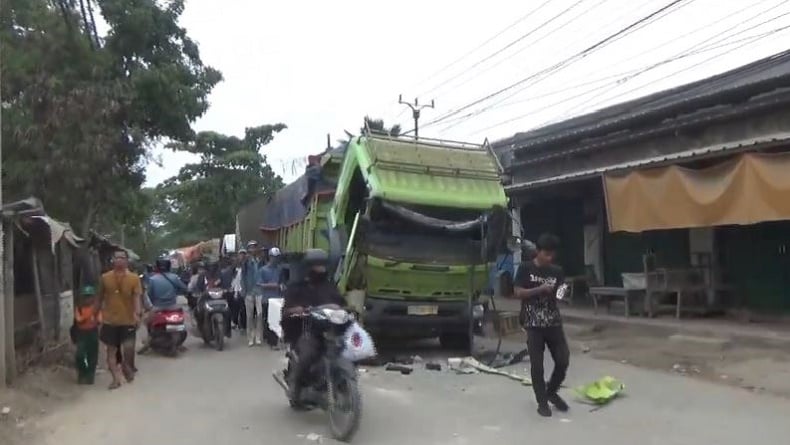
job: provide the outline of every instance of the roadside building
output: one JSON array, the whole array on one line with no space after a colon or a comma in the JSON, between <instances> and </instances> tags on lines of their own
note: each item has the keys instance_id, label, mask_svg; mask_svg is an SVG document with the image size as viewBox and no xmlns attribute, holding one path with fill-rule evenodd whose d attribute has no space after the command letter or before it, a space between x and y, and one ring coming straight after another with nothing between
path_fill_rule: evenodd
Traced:
<instances>
[{"instance_id":1,"label":"roadside building","mask_svg":"<svg viewBox=\"0 0 790 445\"><path fill-rule=\"evenodd\" d=\"M670 89L496 142L493 147L507 168L507 192L517 209L526 238L533 239L544 230L556 233L563 239L561 258L567 273L599 286L659 289L656 306L666 303L681 312L676 296L685 292L682 312L699 309L706 311L741 308L772 313L790 313L790 109L790 50L701 81Z\"/></svg>"},{"instance_id":2,"label":"roadside building","mask_svg":"<svg viewBox=\"0 0 790 445\"><path fill-rule=\"evenodd\" d=\"M73 313L73 296L82 275L79 258L81 238L77 237L69 225L49 217L38 199L31 198L1 206L4 238L4 256L2 260L5 276L4 300L5 330L2 334L4 345L4 368L9 382L16 375L19 363L29 362L57 346L68 342Z\"/></svg>"}]
</instances>

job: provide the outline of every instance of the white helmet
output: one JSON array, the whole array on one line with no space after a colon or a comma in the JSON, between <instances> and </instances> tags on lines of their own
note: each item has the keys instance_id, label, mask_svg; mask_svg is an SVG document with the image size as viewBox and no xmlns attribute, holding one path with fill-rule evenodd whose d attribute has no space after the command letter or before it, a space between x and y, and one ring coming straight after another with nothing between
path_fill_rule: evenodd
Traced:
<instances>
[{"instance_id":1,"label":"white helmet","mask_svg":"<svg viewBox=\"0 0 790 445\"><path fill-rule=\"evenodd\" d=\"M281 254L281 252L279 248L277 247L271 247L273 248L269 249L269 256L272 257L279 257Z\"/></svg>"}]
</instances>

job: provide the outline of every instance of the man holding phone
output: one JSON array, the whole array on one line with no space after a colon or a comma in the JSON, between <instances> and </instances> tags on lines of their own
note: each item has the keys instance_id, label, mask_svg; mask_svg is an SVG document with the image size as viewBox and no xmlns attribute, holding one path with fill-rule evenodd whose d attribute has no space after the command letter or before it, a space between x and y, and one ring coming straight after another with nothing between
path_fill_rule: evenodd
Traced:
<instances>
[{"instance_id":1,"label":"man holding phone","mask_svg":"<svg viewBox=\"0 0 790 445\"><path fill-rule=\"evenodd\" d=\"M560 240L552 234L542 234L536 242L537 253L532 260L520 264L514 282L514 297L521 300L521 320L527 332L527 345L530 357L532 384L538 406L538 412L541 416L550 417L552 413L549 403L562 412L566 412L569 408L566 402L558 395L558 391L565 378L569 363L569 349L562 325L562 321L557 303L557 291L564 283L564 273L561 267L554 263ZM544 351L547 346L555 365L548 384L544 379Z\"/></svg>"}]
</instances>

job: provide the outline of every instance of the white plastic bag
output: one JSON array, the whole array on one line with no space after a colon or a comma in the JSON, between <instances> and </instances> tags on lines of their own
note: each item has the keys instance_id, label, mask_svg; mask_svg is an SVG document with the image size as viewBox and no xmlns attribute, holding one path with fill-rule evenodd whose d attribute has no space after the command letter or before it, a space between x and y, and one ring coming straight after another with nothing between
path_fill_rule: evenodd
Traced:
<instances>
[{"instance_id":1,"label":"white plastic bag","mask_svg":"<svg viewBox=\"0 0 790 445\"><path fill-rule=\"evenodd\" d=\"M362 328L356 321L346 331L344 335L344 343L345 347L342 356L352 362L356 362L376 356L377 352L372 338L369 333Z\"/></svg>"}]
</instances>

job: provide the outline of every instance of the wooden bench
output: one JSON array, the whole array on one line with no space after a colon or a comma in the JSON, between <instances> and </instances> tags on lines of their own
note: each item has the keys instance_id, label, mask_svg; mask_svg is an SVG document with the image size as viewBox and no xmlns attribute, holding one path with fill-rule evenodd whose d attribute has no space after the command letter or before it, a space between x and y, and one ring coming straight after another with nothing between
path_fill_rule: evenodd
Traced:
<instances>
[{"instance_id":1,"label":"wooden bench","mask_svg":"<svg viewBox=\"0 0 790 445\"><path fill-rule=\"evenodd\" d=\"M599 300L605 300L607 307L607 313L611 308L611 301L616 298L624 300L625 310L625 316L629 317L631 313L631 300L635 298L644 300L646 293L645 289L628 289L620 287L603 287L598 286L594 287L590 287L588 292L593 301L594 309L594 313L598 314Z\"/></svg>"}]
</instances>

